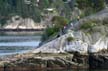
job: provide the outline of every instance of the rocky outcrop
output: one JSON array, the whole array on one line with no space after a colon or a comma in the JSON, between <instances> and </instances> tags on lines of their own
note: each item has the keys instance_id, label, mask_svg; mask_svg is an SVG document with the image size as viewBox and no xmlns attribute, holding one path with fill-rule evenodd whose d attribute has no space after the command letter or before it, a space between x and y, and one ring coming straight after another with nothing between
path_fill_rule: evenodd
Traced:
<instances>
[{"instance_id":1,"label":"rocky outcrop","mask_svg":"<svg viewBox=\"0 0 108 71\"><path fill-rule=\"evenodd\" d=\"M105 8L105 9L95 14L85 17L81 19L73 25L73 29L78 30L81 28L79 27L85 23L86 22L91 21L93 21L91 20L96 21L97 19L98 23L103 22L103 21L108 19L108 8Z\"/></svg>"},{"instance_id":2,"label":"rocky outcrop","mask_svg":"<svg viewBox=\"0 0 108 71\"><path fill-rule=\"evenodd\" d=\"M4 61L2 60L0 63L0 69L8 71L15 71L22 70L20 71L25 70L23 71L29 70L31 71L43 69L78 69L76 68L86 69L90 68L91 69L108 69L108 58L107 54L105 55L104 53L104 55L99 53L97 54L81 55L80 53L76 52L75 53L61 54L46 54L44 53L32 54L32 56L27 56L30 54L22 55L22 57L18 58L13 57L13 60L11 59L7 61L8 60ZM25 57L26 56L28 57Z\"/></svg>"},{"instance_id":3,"label":"rocky outcrop","mask_svg":"<svg viewBox=\"0 0 108 71\"><path fill-rule=\"evenodd\" d=\"M108 58L107 54L108 54L106 51L108 51L108 33L107 35L108 31L108 9L106 9L100 12L95 15L90 16L82 19L78 22L74 23L73 28L74 26L75 31L74 31L70 29L67 31L70 31L66 34L52 41L47 43L48 44L45 44L38 48L32 51L32 53L40 53L38 52L45 53L67 53L65 52L72 53L78 53L78 55L74 55L76 56L72 59L74 62L81 62L84 60L79 56L84 55L88 55L87 61L89 62L85 64L88 64L90 68L107 68L108 70ZM86 23L84 22L88 22L91 21L95 21L96 25L91 28L81 29L80 27ZM74 39L70 41L71 42L67 41L67 39L68 37L72 37ZM101 52L106 52L104 53L99 53ZM75 58L77 59L74 59Z\"/></svg>"},{"instance_id":4,"label":"rocky outcrop","mask_svg":"<svg viewBox=\"0 0 108 71\"><path fill-rule=\"evenodd\" d=\"M22 17L15 15L17 16L13 16L10 20L8 20L6 25L3 26L3 29L45 29L46 27L46 26L35 22L32 18L22 18Z\"/></svg>"},{"instance_id":5,"label":"rocky outcrop","mask_svg":"<svg viewBox=\"0 0 108 71\"><path fill-rule=\"evenodd\" d=\"M62 52L63 53L72 51L74 51L72 52L77 51L82 54L87 54L88 50L87 51L88 47L88 44L87 43L82 41L83 40L78 39L77 36L74 35L76 34L72 34L75 32L70 32L72 33L69 33L65 35L63 35L63 36L52 41L47 43L36 49L31 52L36 53L40 53L38 52L47 53L61 53ZM67 38L71 36L72 37L76 37L74 38L76 39L72 41L70 45L69 43L68 45ZM71 48L72 47L74 48ZM82 47L82 48L81 49L81 47Z\"/></svg>"},{"instance_id":6,"label":"rocky outcrop","mask_svg":"<svg viewBox=\"0 0 108 71\"><path fill-rule=\"evenodd\" d=\"M69 69L76 68L74 69L79 68L88 68L87 61L88 63L87 58L87 56L83 56L76 54L78 53L72 54L43 54L39 53L41 54L33 54L33 56L31 57L26 57L28 58L22 57L15 60L11 60L2 62L0 68L2 65L3 69L5 69L7 71L16 71L25 69L23 70L26 71L24 70L29 70L32 71L30 70L45 69ZM46 55L48 56L45 56Z\"/></svg>"},{"instance_id":7,"label":"rocky outcrop","mask_svg":"<svg viewBox=\"0 0 108 71\"><path fill-rule=\"evenodd\" d=\"M107 37L108 33L107 35L108 31L108 24L107 26L108 22L107 23L108 15L107 17L108 13L108 9L106 9L100 12L95 15L90 16L82 19L80 20L78 21L80 22L73 23L73 27L74 27L73 29L77 27L75 26L79 27L79 31L78 29L78 27L76 31L74 31L70 29L67 31L70 31L66 34L56 39L45 44L34 50L33 49L33 53L39 53L37 52L48 53L53 53L68 52L76 52L76 51L82 54L88 54L88 52L91 53L95 53L100 51L104 49L106 49L107 51L108 45L108 35ZM80 27L82 24L83 26L85 22L89 22L92 23L89 21L95 21L96 25L97 26L93 26L92 29L88 28L85 30L81 29ZM73 40L70 42L67 41L68 36L69 37L71 37L75 39L76 40ZM71 44L68 44L69 43Z\"/></svg>"},{"instance_id":8,"label":"rocky outcrop","mask_svg":"<svg viewBox=\"0 0 108 71\"><path fill-rule=\"evenodd\" d=\"M63 53L68 52L76 52L76 51L82 54L88 54L88 52L91 53L95 53L104 49L108 50L107 49L108 45L108 41L106 36L104 36L100 33L94 32L96 33L88 34L87 34L81 31L76 31L78 32L70 32L70 33L63 36L52 41L47 43L36 49L31 52L36 53L40 53L38 52L47 53L56 53L65 52ZM67 40L66 40L69 36L70 38L70 36L74 38L75 40L72 41L68 44Z\"/></svg>"}]
</instances>

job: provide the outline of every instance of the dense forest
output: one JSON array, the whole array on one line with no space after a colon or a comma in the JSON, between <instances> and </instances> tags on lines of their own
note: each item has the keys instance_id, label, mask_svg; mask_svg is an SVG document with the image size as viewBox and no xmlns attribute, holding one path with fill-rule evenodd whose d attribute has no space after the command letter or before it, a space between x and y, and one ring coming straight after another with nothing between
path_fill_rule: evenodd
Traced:
<instances>
[{"instance_id":1,"label":"dense forest","mask_svg":"<svg viewBox=\"0 0 108 71\"><path fill-rule=\"evenodd\" d=\"M5 19L6 20L15 15L18 15L24 18L31 17L29 18L33 18L36 22L39 22L41 18L41 12L45 9L43 8L53 7L59 10L64 9L66 13L67 14L69 13L67 12L66 12L68 8L70 11L70 9L67 5L66 6L62 0L39 0L39 2L36 0L0 0L0 19L1 23L5 23Z\"/></svg>"},{"instance_id":2,"label":"dense forest","mask_svg":"<svg viewBox=\"0 0 108 71\"><path fill-rule=\"evenodd\" d=\"M73 11L75 7L77 7L81 10L87 13L84 15L83 13L83 16L93 13L100 10L104 8L105 2L104 0L0 0L0 22L1 24L5 24L7 22L5 21L9 19L13 16L18 15L22 17L22 18L26 18L28 17L33 19L34 21L39 22L41 21L41 14L45 8L55 8L59 14L60 15L65 17L69 19L70 19L72 11Z\"/></svg>"}]
</instances>

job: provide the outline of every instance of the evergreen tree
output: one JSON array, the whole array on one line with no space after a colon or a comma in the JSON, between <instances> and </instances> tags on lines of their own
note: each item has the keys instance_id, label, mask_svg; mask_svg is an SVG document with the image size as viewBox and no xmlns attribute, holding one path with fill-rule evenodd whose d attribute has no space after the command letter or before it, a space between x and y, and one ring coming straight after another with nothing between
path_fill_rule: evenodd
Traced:
<instances>
[{"instance_id":1,"label":"evergreen tree","mask_svg":"<svg viewBox=\"0 0 108 71\"><path fill-rule=\"evenodd\" d=\"M78 8L83 9L92 8L96 11L98 11L102 10L105 6L105 0L77 0L78 6Z\"/></svg>"},{"instance_id":2,"label":"evergreen tree","mask_svg":"<svg viewBox=\"0 0 108 71\"><path fill-rule=\"evenodd\" d=\"M40 0L39 5L39 7L42 11L42 9L50 7L49 6L49 0Z\"/></svg>"},{"instance_id":3,"label":"evergreen tree","mask_svg":"<svg viewBox=\"0 0 108 71\"><path fill-rule=\"evenodd\" d=\"M92 7L97 11L102 10L105 6L105 0L92 0Z\"/></svg>"}]
</instances>

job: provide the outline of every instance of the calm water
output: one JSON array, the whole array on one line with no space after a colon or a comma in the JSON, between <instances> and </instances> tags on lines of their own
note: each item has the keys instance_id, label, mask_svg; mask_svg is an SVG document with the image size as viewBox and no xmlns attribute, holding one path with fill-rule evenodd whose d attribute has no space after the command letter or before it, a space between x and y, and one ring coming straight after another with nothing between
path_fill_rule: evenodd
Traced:
<instances>
[{"instance_id":1,"label":"calm water","mask_svg":"<svg viewBox=\"0 0 108 71\"><path fill-rule=\"evenodd\" d=\"M103 70L97 69L95 70L91 69L93 70L85 69L71 69L69 70L35 70L38 71L108 71L108 70Z\"/></svg>"},{"instance_id":2,"label":"calm water","mask_svg":"<svg viewBox=\"0 0 108 71\"><path fill-rule=\"evenodd\" d=\"M49 71L108 71L108 70L90 70L84 69L86 70L77 69L79 70L75 69L77 70L46 70Z\"/></svg>"},{"instance_id":3,"label":"calm water","mask_svg":"<svg viewBox=\"0 0 108 71\"><path fill-rule=\"evenodd\" d=\"M75 69L72 69L68 70L42 70L45 71L108 71L108 70L103 70L97 69L95 70L91 69L93 70L83 69L77 69L73 70Z\"/></svg>"},{"instance_id":4,"label":"calm water","mask_svg":"<svg viewBox=\"0 0 108 71\"><path fill-rule=\"evenodd\" d=\"M17 32L17 34L1 34L0 32L0 55L7 55L19 53L23 53L33 49L37 47L38 46L40 42L41 34L36 33L35 35L29 34L25 34L21 35L20 33L20 36Z\"/></svg>"}]
</instances>

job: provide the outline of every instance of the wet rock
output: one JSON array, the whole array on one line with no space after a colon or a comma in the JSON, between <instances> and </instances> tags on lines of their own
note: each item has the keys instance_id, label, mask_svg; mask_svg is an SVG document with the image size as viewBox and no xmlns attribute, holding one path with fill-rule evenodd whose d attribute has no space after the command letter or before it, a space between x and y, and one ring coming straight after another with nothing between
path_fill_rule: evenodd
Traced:
<instances>
[{"instance_id":1,"label":"wet rock","mask_svg":"<svg viewBox=\"0 0 108 71\"><path fill-rule=\"evenodd\" d=\"M28 70L30 69L32 70L35 69L35 70L38 69L60 69L75 68L80 67L84 67L88 68L84 65L86 64L83 64L82 60L83 62L83 60L77 58L76 57L77 61L78 62L73 61L72 62L73 56L74 55L69 56L71 55L67 56L66 55L64 56L53 56L47 57L49 56L44 57L40 57L39 59L39 57L35 57L34 55L34 57L22 58L18 59L14 61L5 62L1 63L3 64L3 69L4 67L6 71L10 70L8 71L22 70L20 69L24 70ZM82 63L79 62L80 60L82 61L81 62ZM32 68L34 68L32 69L30 68Z\"/></svg>"},{"instance_id":2,"label":"wet rock","mask_svg":"<svg viewBox=\"0 0 108 71\"><path fill-rule=\"evenodd\" d=\"M105 69L108 69L108 56L104 55L98 55L90 54L89 57L89 62L90 68Z\"/></svg>"}]
</instances>

